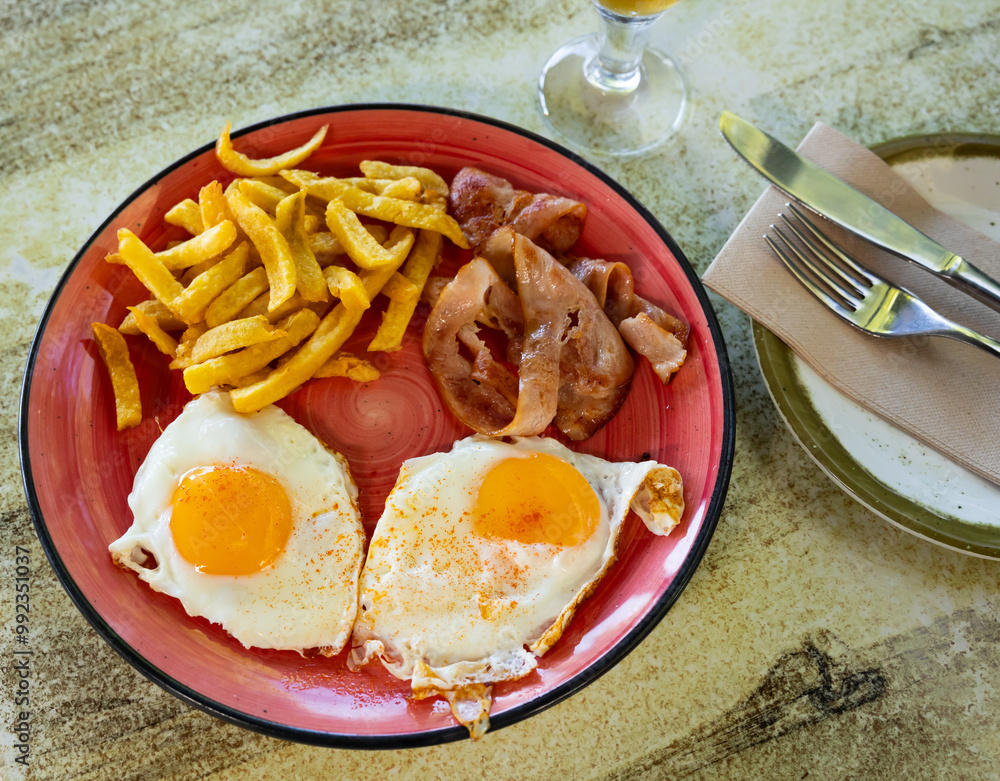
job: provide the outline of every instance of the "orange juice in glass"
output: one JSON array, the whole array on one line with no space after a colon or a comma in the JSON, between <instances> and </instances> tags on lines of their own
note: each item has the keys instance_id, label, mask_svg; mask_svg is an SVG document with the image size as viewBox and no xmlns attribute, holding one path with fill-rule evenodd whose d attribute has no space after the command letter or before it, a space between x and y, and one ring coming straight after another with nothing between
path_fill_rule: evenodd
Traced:
<instances>
[{"instance_id":1,"label":"orange juice in glass","mask_svg":"<svg viewBox=\"0 0 1000 781\"><path fill-rule=\"evenodd\" d=\"M553 54L544 67L539 80L539 96L544 115L552 128L573 145L590 152L620 155L646 151L661 143L680 126L687 100L687 89L683 75L671 57L647 46L652 28L661 15L680 0L592 0L602 22L601 31L568 42Z\"/></svg>"}]
</instances>

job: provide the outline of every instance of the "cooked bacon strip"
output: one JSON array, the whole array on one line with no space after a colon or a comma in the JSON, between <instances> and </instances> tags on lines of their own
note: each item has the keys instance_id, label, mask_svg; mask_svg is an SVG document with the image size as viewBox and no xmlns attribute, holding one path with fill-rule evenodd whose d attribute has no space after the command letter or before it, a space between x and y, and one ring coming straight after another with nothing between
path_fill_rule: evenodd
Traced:
<instances>
[{"instance_id":1,"label":"cooked bacon strip","mask_svg":"<svg viewBox=\"0 0 1000 781\"><path fill-rule=\"evenodd\" d=\"M505 368L494 361L487 345L478 338L474 322L485 320L502 324L518 335L522 327L520 302L483 258L475 258L459 270L454 279L442 288L425 325L423 339L424 353L445 403L460 420L474 430L485 433L503 429L515 418L517 381ZM472 351L472 362L461 353L462 344Z\"/></svg>"},{"instance_id":2,"label":"cooked bacon strip","mask_svg":"<svg viewBox=\"0 0 1000 781\"><path fill-rule=\"evenodd\" d=\"M519 319L512 310L513 294L485 260L477 257L459 271L454 280L442 290L424 328L424 352L445 401L456 416L472 429L491 436L538 435L552 422L572 440L589 438L615 415L627 395L634 367L630 354L617 331L588 289L546 251L507 228L503 234L511 244L523 322L523 342L517 350ZM513 395L513 376L495 360L476 332L474 322L501 328L515 344L509 358L518 359L517 395ZM461 344L473 354L472 362L461 354Z\"/></svg>"},{"instance_id":3,"label":"cooked bacon strip","mask_svg":"<svg viewBox=\"0 0 1000 781\"><path fill-rule=\"evenodd\" d=\"M466 167L459 171L452 183L449 198L450 210L461 226L464 234L478 255L484 244L499 227L509 225L518 233L557 255L567 252L576 242L580 235L587 210L585 204L564 197L543 193L537 194L515 189L508 181L472 167ZM501 269L501 278L506 276Z\"/></svg>"},{"instance_id":4,"label":"cooked bacon strip","mask_svg":"<svg viewBox=\"0 0 1000 781\"><path fill-rule=\"evenodd\" d=\"M570 262L569 270L588 287L628 344L650 361L657 376L665 385L686 359L689 327L680 320L635 293L631 271L624 263L578 257Z\"/></svg>"}]
</instances>

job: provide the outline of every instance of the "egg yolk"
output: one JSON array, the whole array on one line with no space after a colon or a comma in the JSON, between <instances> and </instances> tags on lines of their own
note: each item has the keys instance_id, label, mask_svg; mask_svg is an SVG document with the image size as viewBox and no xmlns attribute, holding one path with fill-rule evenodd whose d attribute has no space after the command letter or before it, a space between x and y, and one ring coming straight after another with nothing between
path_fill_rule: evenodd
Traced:
<instances>
[{"instance_id":1,"label":"egg yolk","mask_svg":"<svg viewBox=\"0 0 1000 781\"><path fill-rule=\"evenodd\" d=\"M601 515L601 505L596 493L581 473L565 460L545 453L534 453L527 456L507 458L496 464L485 476L474 505L474 527L480 536L513 540L523 543L546 543L557 546L572 546L587 540L595 531Z\"/></svg>"},{"instance_id":2,"label":"egg yolk","mask_svg":"<svg viewBox=\"0 0 1000 781\"><path fill-rule=\"evenodd\" d=\"M284 549L292 528L291 503L283 487L270 475L245 465L217 465L194 469L185 475L173 494L170 527L177 550L184 559L206 574L231 575L245 575L259 571L273 562Z\"/></svg>"}]
</instances>

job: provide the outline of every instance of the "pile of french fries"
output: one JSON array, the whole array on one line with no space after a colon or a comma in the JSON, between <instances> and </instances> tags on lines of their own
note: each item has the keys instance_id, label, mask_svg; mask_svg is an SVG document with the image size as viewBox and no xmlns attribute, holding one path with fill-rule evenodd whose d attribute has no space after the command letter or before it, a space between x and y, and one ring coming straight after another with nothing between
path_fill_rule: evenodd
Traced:
<instances>
[{"instance_id":1,"label":"pile of french fries","mask_svg":"<svg viewBox=\"0 0 1000 781\"><path fill-rule=\"evenodd\" d=\"M138 385L123 334L143 335L171 359L170 368L182 370L186 388L195 395L216 388L228 389L237 412L251 413L283 398L313 377L345 376L362 382L377 379L380 374L368 361L340 351L379 293L388 299L381 323L367 350L397 351L428 277L440 258L445 236L463 249L469 246L456 221L446 213L448 185L435 171L364 160L359 178L332 178L296 168L323 143L328 127L321 128L306 144L271 159L252 159L234 149L228 122L216 142L216 154L223 167L238 176L225 188L216 180L202 187L197 200L185 199L169 210L164 219L192 235L156 253L128 229L118 230L118 251L106 257L107 262L127 265L152 296L132 307L118 328L94 322L93 333L112 380L119 431L142 421Z\"/></svg>"}]
</instances>

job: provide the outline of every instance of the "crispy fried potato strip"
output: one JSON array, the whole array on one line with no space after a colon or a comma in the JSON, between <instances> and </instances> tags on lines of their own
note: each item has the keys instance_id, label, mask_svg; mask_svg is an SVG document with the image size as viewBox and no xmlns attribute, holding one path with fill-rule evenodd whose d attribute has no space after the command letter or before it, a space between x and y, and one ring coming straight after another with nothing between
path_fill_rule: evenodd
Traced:
<instances>
[{"instance_id":1,"label":"crispy fried potato strip","mask_svg":"<svg viewBox=\"0 0 1000 781\"><path fill-rule=\"evenodd\" d=\"M200 363L227 353L261 343L272 341L286 335L285 332L272 326L264 316L260 315L231 321L209 329L198 338L191 351L191 360L195 363Z\"/></svg>"},{"instance_id":2,"label":"crispy fried potato strip","mask_svg":"<svg viewBox=\"0 0 1000 781\"><path fill-rule=\"evenodd\" d=\"M317 378L346 377L357 382L371 382L379 379L380 373L372 364L349 353L339 352L327 361L313 376Z\"/></svg>"},{"instance_id":3,"label":"crispy fried potato strip","mask_svg":"<svg viewBox=\"0 0 1000 781\"><path fill-rule=\"evenodd\" d=\"M294 168L322 144L327 128L322 128L305 144L275 157L256 160L234 149L228 122L217 140L216 153L223 166L239 176L226 186L216 179L199 189L197 200L185 199L166 212L165 222L186 229L191 238L166 242L166 249L155 253L132 230L120 229L118 249L105 257L107 262L128 265L152 296L130 308L117 330L94 324L95 339L108 345L107 363L113 379L129 352L120 334L143 335L171 359L170 368L183 370L185 386L195 395L215 387L228 389L238 412L252 412L287 395L313 377L344 377L364 383L378 379L380 373L368 360L339 351L380 294L386 299L382 320L368 351L397 351L433 268L439 263L445 235L460 247L468 246L457 223L447 213L448 184L431 169L366 160L360 165L363 176L339 180ZM115 390L119 428L137 423L142 411L132 412L129 384Z\"/></svg>"},{"instance_id":4,"label":"crispy fried potato strip","mask_svg":"<svg viewBox=\"0 0 1000 781\"><path fill-rule=\"evenodd\" d=\"M304 144L275 157L264 159L252 159L234 149L230 135L231 131L231 124L228 120L216 143L216 156L226 169L241 176L252 177L273 175L284 169L298 165L322 144L329 126L323 126Z\"/></svg>"},{"instance_id":5,"label":"crispy fried potato strip","mask_svg":"<svg viewBox=\"0 0 1000 781\"><path fill-rule=\"evenodd\" d=\"M276 225L288 244L296 274L296 287L306 301L326 301L329 297L322 270L309 246L306 223L305 204L306 192L300 191L282 199L276 206Z\"/></svg>"},{"instance_id":6,"label":"crispy fried potato strip","mask_svg":"<svg viewBox=\"0 0 1000 781\"><path fill-rule=\"evenodd\" d=\"M440 260L443 242L441 234L434 232L423 230L419 233L413 248L400 273L390 278L390 283L401 275L410 285L405 295L389 296L390 300L376 335L367 347L369 352L391 352L401 350L404 333L412 317L430 273Z\"/></svg>"},{"instance_id":7,"label":"crispy fried potato strip","mask_svg":"<svg viewBox=\"0 0 1000 781\"><path fill-rule=\"evenodd\" d=\"M236 411L246 413L256 411L284 397L308 380L340 349L359 323L364 310L348 307L341 301L330 313L325 316L311 336L287 362L270 373L267 378L255 384L232 390L231 395ZM406 253L399 253L399 264L360 273L369 300L373 299L402 263ZM397 226L390 234L386 247L391 250L405 245L408 251L413 241L413 232Z\"/></svg>"},{"instance_id":8,"label":"crispy fried potato strip","mask_svg":"<svg viewBox=\"0 0 1000 781\"><path fill-rule=\"evenodd\" d=\"M167 211L164 217L164 222L184 229L193 235L201 234L205 229L200 206L191 199L184 199Z\"/></svg>"},{"instance_id":9,"label":"crispy fried potato strip","mask_svg":"<svg viewBox=\"0 0 1000 781\"><path fill-rule=\"evenodd\" d=\"M243 275L248 259L248 245L242 242L236 249L220 261L196 276L191 282L174 300L170 305L173 310L188 323L195 323L202 319L205 311L214 299Z\"/></svg>"},{"instance_id":10,"label":"crispy fried potato strip","mask_svg":"<svg viewBox=\"0 0 1000 781\"><path fill-rule=\"evenodd\" d=\"M247 198L237 180L226 191L225 195L231 211L240 227L249 237L258 250L267 273L271 294L269 307L273 308L281 304L294 294L296 286L296 270L288 243L271 218L266 212Z\"/></svg>"},{"instance_id":11,"label":"crispy fried potato strip","mask_svg":"<svg viewBox=\"0 0 1000 781\"><path fill-rule=\"evenodd\" d=\"M137 325L135 315L131 312L133 308L141 310L145 314L155 319L159 327L166 332L181 331L187 326L168 308L159 301L154 298L139 303L134 307L129 307L129 313L123 320L118 329L121 333L129 335L138 335L143 333Z\"/></svg>"},{"instance_id":12,"label":"crispy fried potato strip","mask_svg":"<svg viewBox=\"0 0 1000 781\"><path fill-rule=\"evenodd\" d=\"M241 378L258 371L297 345L314 331L320 322L319 315L308 309L302 309L279 322L279 330L284 331L284 336L269 342L254 345L234 353L217 357L184 369L184 382L190 393L199 394L206 392L214 386L236 385ZM248 387L255 387L259 382Z\"/></svg>"},{"instance_id":13,"label":"crispy fried potato strip","mask_svg":"<svg viewBox=\"0 0 1000 781\"><path fill-rule=\"evenodd\" d=\"M139 424L142 418L139 386L134 367L129 356L127 345L123 336L114 327L101 323L92 323L92 329L99 351L111 379L115 402L117 430L133 427Z\"/></svg>"},{"instance_id":14,"label":"crispy fried potato strip","mask_svg":"<svg viewBox=\"0 0 1000 781\"><path fill-rule=\"evenodd\" d=\"M237 237L235 225L227 219L223 220L188 240L177 244L170 248L156 254L157 259L170 270L184 269L211 260L231 246Z\"/></svg>"},{"instance_id":15,"label":"crispy fried potato strip","mask_svg":"<svg viewBox=\"0 0 1000 781\"><path fill-rule=\"evenodd\" d=\"M266 271L263 267L257 267L240 278L220 294L208 307L205 313L205 322L211 329L233 319L255 299L269 290Z\"/></svg>"},{"instance_id":16,"label":"crispy fried potato strip","mask_svg":"<svg viewBox=\"0 0 1000 781\"><path fill-rule=\"evenodd\" d=\"M345 305L351 308L365 309L369 308L371 303L362 280L357 274L342 266L331 266L324 269L324 278L333 296L340 299Z\"/></svg>"},{"instance_id":17,"label":"crispy fried potato strip","mask_svg":"<svg viewBox=\"0 0 1000 781\"><path fill-rule=\"evenodd\" d=\"M469 245L456 221L445 212L431 205L368 193L340 179L319 176L311 172L294 169L281 172L282 176L308 192L329 202L339 198L346 207L357 214L413 228L423 228L440 232L458 246L467 249Z\"/></svg>"},{"instance_id":18,"label":"crispy fried potato strip","mask_svg":"<svg viewBox=\"0 0 1000 781\"><path fill-rule=\"evenodd\" d=\"M163 330L155 317L147 314L138 307L129 307L127 308L134 320L139 331L152 341L160 352L174 358L179 343Z\"/></svg>"},{"instance_id":19,"label":"crispy fried potato strip","mask_svg":"<svg viewBox=\"0 0 1000 781\"><path fill-rule=\"evenodd\" d=\"M415 166L394 165L381 161L364 160L358 165L365 177L379 179L395 179L416 178L424 188L435 191L446 197L449 195L449 187L442 177L431 169Z\"/></svg>"},{"instance_id":20,"label":"crispy fried potato strip","mask_svg":"<svg viewBox=\"0 0 1000 781\"><path fill-rule=\"evenodd\" d=\"M152 295L187 323L193 322L186 318L174 303L184 292L183 286L145 244L133 233L127 229L120 229L118 233L119 247L118 254Z\"/></svg>"}]
</instances>

